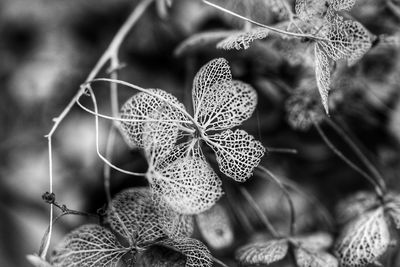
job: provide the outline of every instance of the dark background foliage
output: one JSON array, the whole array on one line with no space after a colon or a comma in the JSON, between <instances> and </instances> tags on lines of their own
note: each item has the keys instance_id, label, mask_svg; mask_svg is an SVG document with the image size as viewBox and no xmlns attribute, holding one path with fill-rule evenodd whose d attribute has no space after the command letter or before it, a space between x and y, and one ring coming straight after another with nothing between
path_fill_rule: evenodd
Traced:
<instances>
[{"instance_id":1,"label":"dark background foliage","mask_svg":"<svg viewBox=\"0 0 400 267\"><path fill-rule=\"evenodd\" d=\"M52 125L52 118L57 116L73 96L138 0L86 0L82 1L44 0L0 0L0 139L0 199L0 266L29 266L24 255L37 251L48 221L48 207L41 199L41 194L48 190L48 165L46 135ZM347 194L370 187L362 178L349 168L328 149L314 129L302 132L292 130L287 121L285 102L289 94L303 82L309 71L300 65L290 65L265 41L254 44L249 50L228 52L217 50L211 45L180 57L174 57L173 51L180 42L194 33L210 29L228 29L241 24L193 0L176 0L167 19L159 19L153 7L137 24L123 46L120 57L127 66L121 72L121 79L149 88L161 88L174 94L187 105L191 104L190 94L193 76L204 63L217 56L229 59L234 77L252 84L259 93L258 111L242 126L268 146L298 149L298 155L270 153L265 156L262 163L275 172L294 180L316 196L333 213L335 204ZM399 44L393 46L378 44L353 68L338 64L335 74L334 90L331 94L332 118L342 121L382 172L391 189L399 191L400 151L400 55ZM58 130L54 139L54 181L57 201L77 210L94 212L106 202L103 186L102 164L95 154L94 121L92 116L75 107ZM396 10L385 7L383 1L360 1L351 13L374 34L399 34L400 17ZM245 185L279 229L287 229L287 209L278 190L258 173ZM212 252L230 263L234 247L258 236L244 231L235 214L234 209L249 210L238 192L236 184L224 179L226 194L222 202L231 211L235 224L235 243L230 249ZM304 232L327 228L311 206L301 196L295 195L298 218L298 230ZM129 151L120 139L114 151L116 165L137 170L145 164L139 153ZM145 184L145 180L113 172L112 187L113 194L126 187ZM54 242L58 241L67 231L91 219L81 217L67 217L55 226ZM109 91L99 86L96 90L102 112L109 113ZM323 125L330 137L346 155L358 162L356 157L336 134ZM246 215L252 227L252 233L266 231L255 215L248 211ZM259 10L251 15L264 23L272 23L275 19L268 10ZM102 121L101 134L103 148L107 132L108 122ZM123 88L119 93L121 103L133 93ZM231 5L240 11L240 5Z\"/></svg>"}]
</instances>

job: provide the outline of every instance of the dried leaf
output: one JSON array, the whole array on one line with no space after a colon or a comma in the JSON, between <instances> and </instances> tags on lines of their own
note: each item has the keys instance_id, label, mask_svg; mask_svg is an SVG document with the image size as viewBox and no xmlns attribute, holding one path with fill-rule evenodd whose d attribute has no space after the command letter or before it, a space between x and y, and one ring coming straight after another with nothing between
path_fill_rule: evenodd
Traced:
<instances>
[{"instance_id":1,"label":"dried leaf","mask_svg":"<svg viewBox=\"0 0 400 267\"><path fill-rule=\"evenodd\" d=\"M184 236L188 237L192 235L194 228L193 216L189 215L181 214L173 210L170 206L163 198L158 196L155 193L154 197L157 211L158 215L158 222L162 227L164 231L169 237L173 239L177 237Z\"/></svg>"},{"instance_id":2,"label":"dried leaf","mask_svg":"<svg viewBox=\"0 0 400 267\"><path fill-rule=\"evenodd\" d=\"M247 265L258 265L265 264L267 265L281 260L287 255L289 246L287 239L282 239L278 240L273 240L265 242L259 243L255 243L246 245L238 249L235 254L235 258L241 263Z\"/></svg>"},{"instance_id":3,"label":"dried leaf","mask_svg":"<svg viewBox=\"0 0 400 267\"><path fill-rule=\"evenodd\" d=\"M197 120L198 116L198 112L200 111L200 107L208 105L207 98L214 93L214 86L217 85L232 81L232 77L229 65L227 61L223 58L218 58L209 62L200 69L196 75L194 79L193 88L192 92L193 104L195 112L194 118Z\"/></svg>"},{"instance_id":4,"label":"dried leaf","mask_svg":"<svg viewBox=\"0 0 400 267\"><path fill-rule=\"evenodd\" d=\"M196 111L197 116L197 120L203 127L205 131L211 131L228 129L239 125L244 121L250 118L256 107L257 103L257 92L249 85L239 81L231 81L220 84L215 84L204 98L204 102L200 105Z\"/></svg>"},{"instance_id":5,"label":"dried leaf","mask_svg":"<svg viewBox=\"0 0 400 267\"><path fill-rule=\"evenodd\" d=\"M348 222L369 210L378 204L378 200L376 194L372 192L366 192L362 191L355 194L341 201L338 205L336 209L337 218L336 218L339 223L343 224Z\"/></svg>"},{"instance_id":6,"label":"dried leaf","mask_svg":"<svg viewBox=\"0 0 400 267\"><path fill-rule=\"evenodd\" d=\"M358 22L350 20L343 20L343 17L336 14L329 18L329 23L324 30L322 30L324 40L318 41L318 43L325 51L329 58L334 59L332 60L347 59L351 63L358 61L371 47L371 40L368 31Z\"/></svg>"},{"instance_id":7,"label":"dried leaf","mask_svg":"<svg viewBox=\"0 0 400 267\"><path fill-rule=\"evenodd\" d=\"M363 266L375 262L388 248L390 241L390 233L384 217L384 212L382 208L378 208L378 209L362 214L355 220L351 222L346 226L341 235L335 249L339 258L341 266L349 267L356 266Z\"/></svg>"},{"instance_id":8,"label":"dried leaf","mask_svg":"<svg viewBox=\"0 0 400 267\"><path fill-rule=\"evenodd\" d=\"M352 9L352 8L355 4L356 0L330 0L330 8L331 8L337 11L347 10L348 11Z\"/></svg>"},{"instance_id":9,"label":"dried leaf","mask_svg":"<svg viewBox=\"0 0 400 267\"><path fill-rule=\"evenodd\" d=\"M158 217L152 198L151 191L147 188L134 188L125 190L117 194L112 201L107 211L107 220L112 229L127 239L131 244L135 244L139 246L144 246L151 243L165 235L162 228L159 224Z\"/></svg>"},{"instance_id":10,"label":"dried leaf","mask_svg":"<svg viewBox=\"0 0 400 267\"><path fill-rule=\"evenodd\" d=\"M184 106L172 95L160 89L147 89L150 94L142 92L136 94L129 99L123 106L121 110L121 118L125 120L134 120L132 121L121 121L121 129L125 139L131 148L140 148L153 149L156 147L170 147L174 145L179 136L179 131L178 127L179 121L185 120L185 116L176 108L170 105L174 105L184 110Z\"/></svg>"},{"instance_id":11,"label":"dried leaf","mask_svg":"<svg viewBox=\"0 0 400 267\"><path fill-rule=\"evenodd\" d=\"M254 169L260 162L265 152L263 145L252 136L242 130L238 129L234 132L228 129L220 134L216 134L208 136L209 140L206 140L215 152L219 167L222 172L228 176L239 182L245 182L252 174Z\"/></svg>"},{"instance_id":12,"label":"dried leaf","mask_svg":"<svg viewBox=\"0 0 400 267\"><path fill-rule=\"evenodd\" d=\"M50 259L51 264L56 267L90 267L105 266L116 267L122 256L128 252L128 249L119 244L115 236L108 230L98 225L92 225L91 224L82 226L75 230L69 233L53 252Z\"/></svg>"},{"instance_id":13,"label":"dried leaf","mask_svg":"<svg viewBox=\"0 0 400 267\"><path fill-rule=\"evenodd\" d=\"M254 28L249 31L245 32L238 32L231 35L221 41L217 43L217 48L227 50L237 49L235 50L248 49L250 46L253 41L258 40L266 38L269 34L270 30L260 27L256 27L258 28Z\"/></svg>"},{"instance_id":14,"label":"dried leaf","mask_svg":"<svg viewBox=\"0 0 400 267\"><path fill-rule=\"evenodd\" d=\"M321 96L323 106L327 114L328 112L329 114L328 98L330 89L331 78L330 77L330 64L327 56L325 52L320 48L318 44L316 44L315 47L315 65L316 79L319 92Z\"/></svg>"},{"instance_id":15,"label":"dried leaf","mask_svg":"<svg viewBox=\"0 0 400 267\"><path fill-rule=\"evenodd\" d=\"M211 267L213 264L211 253L205 245L199 241L195 239L189 238L178 238L176 239L168 239L158 243L161 245L164 245L168 247L172 247L186 256L186 262L185 267Z\"/></svg>"},{"instance_id":16,"label":"dried leaf","mask_svg":"<svg viewBox=\"0 0 400 267\"><path fill-rule=\"evenodd\" d=\"M296 0L295 8L295 12L297 16L301 19L305 21L310 21L311 19L324 17L325 14L328 8L327 1L321 0Z\"/></svg>"},{"instance_id":17,"label":"dried leaf","mask_svg":"<svg viewBox=\"0 0 400 267\"><path fill-rule=\"evenodd\" d=\"M296 243L300 245L301 247L311 251L320 251L327 250L332 246L333 242L333 238L329 233L323 232L316 232L318 233L310 234L311 235L297 236L290 239Z\"/></svg>"},{"instance_id":18,"label":"dried leaf","mask_svg":"<svg viewBox=\"0 0 400 267\"><path fill-rule=\"evenodd\" d=\"M217 203L210 209L204 212L197 215L196 220L201 234L208 245L215 249L223 249L231 246L234 241L234 237L233 228L227 212L223 206Z\"/></svg>"},{"instance_id":19,"label":"dried leaf","mask_svg":"<svg viewBox=\"0 0 400 267\"><path fill-rule=\"evenodd\" d=\"M222 183L209 164L205 160L200 151L196 150L193 154L187 154L182 157L177 159L169 164L162 164L165 168L158 168L154 172L151 179L151 185L154 191L174 210L179 213L188 215L200 213L212 207L223 194L222 187Z\"/></svg>"},{"instance_id":20,"label":"dried leaf","mask_svg":"<svg viewBox=\"0 0 400 267\"><path fill-rule=\"evenodd\" d=\"M328 253L321 251L314 251L305 249L301 247L297 247L295 250L295 257L298 267L337 267L338 265L338 261L335 257Z\"/></svg>"},{"instance_id":21,"label":"dried leaf","mask_svg":"<svg viewBox=\"0 0 400 267\"><path fill-rule=\"evenodd\" d=\"M31 254L26 256L27 259L33 266L38 267L52 267L52 265L45 260L38 256L39 255L33 254Z\"/></svg>"},{"instance_id":22,"label":"dried leaf","mask_svg":"<svg viewBox=\"0 0 400 267\"><path fill-rule=\"evenodd\" d=\"M201 48L207 45L218 42L219 41L232 35L239 33L239 31L233 30L234 31L231 30L227 31L213 31L203 32L191 35L190 37L185 40L175 49L174 54L177 56L188 53L189 52L196 51L196 49Z\"/></svg>"},{"instance_id":23,"label":"dried leaf","mask_svg":"<svg viewBox=\"0 0 400 267\"><path fill-rule=\"evenodd\" d=\"M400 229L400 196L391 194L389 197L390 197L390 201L385 206L389 215L394 223L396 228L399 229Z\"/></svg>"}]
</instances>

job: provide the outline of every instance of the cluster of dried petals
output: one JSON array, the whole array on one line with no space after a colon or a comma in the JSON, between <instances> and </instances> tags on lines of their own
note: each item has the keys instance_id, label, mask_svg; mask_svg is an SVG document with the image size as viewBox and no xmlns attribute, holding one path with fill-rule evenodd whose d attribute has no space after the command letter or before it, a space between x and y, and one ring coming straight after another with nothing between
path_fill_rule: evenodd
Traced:
<instances>
[{"instance_id":1,"label":"cluster of dried petals","mask_svg":"<svg viewBox=\"0 0 400 267\"><path fill-rule=\"evenodd\" d=\"M257 95L254 89L249 85L239 81L233 80L228 63L225 59L219 58L211 61L201 68L194 78L192 97L194 109L193 116L189 115L182 104L171 95L159 89L151 89L147 92L135 95L124 104L121 111L122 122L121 127L123 134L131 147L138 147L144 149L149 165L147 177L153 190L161 196L175 210L183 214L198 214L208 209L215 204L222 194L221 182L203 155L201 149L201 140L215 151L220 171L237 181L246 181L252 174L253 170L259 163L265 152L265 148L249 134L242 130L231 131L231 128L238 126L252 115L256 107L257 101ZM187 143L177 145L177 140L185 134L191 137Z\"/></svg>"},{"instance_id":2,"label":"cluster of dried petals","mask_svg":"<svg viewBox=\"0 0 400 267\"><path fill-rule=\"evenodd\" d=\"M107 223L111 226L110 230L102 226L93 224L82 226L68 234L61 243L57 246L52 255L50 261L51 266L57 267L78 266L88 267L103 266L118 266L124 260L132 264L145 255L144 251L148 250L155 246L164 246L178 251L187 258L185 266L202 266L207 267L212 265L211 255L207 248L199 241L188 237L193 230L192 220L178 220L181 215L172 212L164 213L170 216L169 221L176 221L174 229L169 227L173 224L165 225L160 222L159 207L155 205L151 192L148 188L133 188L121 192L114 198L107 211ZM121 243L116 234L125 241ZM165 262L166 264L172 266L174 262ZM176 227L178 224L191 224L183 226ZM174 231L172 236L165 234Z\"/></svg>"}]
</instances>

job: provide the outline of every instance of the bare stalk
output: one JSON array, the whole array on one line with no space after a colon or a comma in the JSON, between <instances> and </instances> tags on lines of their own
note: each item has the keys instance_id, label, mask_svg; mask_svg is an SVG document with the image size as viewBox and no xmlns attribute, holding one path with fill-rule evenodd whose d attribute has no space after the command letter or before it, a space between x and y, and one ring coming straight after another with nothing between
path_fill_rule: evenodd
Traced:
<instances>
[{"instance_id":1,"label":"bare stalk","mask_svg":"<svg viewBox=\"0 0 400 267\"><path fill-rule=\"evenodd\" d=\"M337 149L325 134L324 132L318 123L313 120L313 123L319 134L330 149L351 168L361 175L374 186L375 191L379 198L383 198L383 191L379 184L370 176L365 172L362 170L341 152Z\"/></svg>"},{"instance_id":2,"label":"bare stalk","mask_svg":"<svg viewBox=\"0 0 400 267\"><path fill-rule=\"evenodd\" d=\"M280 235L276 230L268 218L265 214L261 209L249 192L248 193L247 189L242 186L240 186L239 189L248 202L253 208L256 212L258 216L264 224L268 230L272 235L274 238L278 238Z\"/></svg>"},{"instance_id":3,"label":"bare stalk","mask_svg":"<svg viewBox=\"0 0 400 267\"><path fill-rule=\"evenodd\" d=\"M270 177L271 177L273 181L277 184L284 194L287 199L289 205L290 213L290 231L289 235L292 236L295 234L296 216L295 212L294 203L289 192L286 188L284 184L282 183L278 177L277 177L270 171L266 168L259 164L258 169L259 169L265 173Z\"/></svg>"},{"instance_id":4,"label":"bare stalk","mask_svg":"<svg viewBox=\"0 0 400 267\"><path fill-rule=\"evenodd\" d=\"M379 183L381 187L384 192L386 191L386 185L384 180L382 176L379 172L378 170L366 156L346 132L344 129L343 129L331 119L327 119L328 124L338 133L351 148L353 151L359 158L368 169L375 178L378 183Z\"/></svg>"},{"instance_id":5,"label":"bare stalk","mask_svg":"<svg viewBox=\"0 0 400 267\"><path fill-rule=\"evenodd\" d=\"M308 38L312 40L317 40L326 41L326 40L313 35L307 34L297 33L286 31L270 26L263 24L236 13L220 6L216 4L210 2L206 0L203 0L204 3L215 8L233 16L234 16L243 20L251 23L260 27L265 28L274 32L281 34L298 38Z\"/></svg>"},{"instance_id":6,"label":"bare stalk","mask_svg":"<svg viewBox=\"0 0 400 267\"><path fill-rule=\"evenodd\" d=\"M148 7L154 0L144 0L139 3L125 22L118 31L111 42L109 46L100 58L86 79L88 81L94 79L104 66L110 59L116 55L118 55L119 49L122 43L131 29L146 10ZM59 125L70 111L76 102L85 91L85 87L81 87L80 89L67 105L64 109L59 116L53 119L54 124L49 133L45 136L48 140L49 154L49 188L51 194L53 191L53 185L52 162L52 137ZM53 206L51 205L50 209L49 228L47 241L45 242L40 258L45 259L50 244L52 232L53 212Z\"/></svg>"}]
</instances>

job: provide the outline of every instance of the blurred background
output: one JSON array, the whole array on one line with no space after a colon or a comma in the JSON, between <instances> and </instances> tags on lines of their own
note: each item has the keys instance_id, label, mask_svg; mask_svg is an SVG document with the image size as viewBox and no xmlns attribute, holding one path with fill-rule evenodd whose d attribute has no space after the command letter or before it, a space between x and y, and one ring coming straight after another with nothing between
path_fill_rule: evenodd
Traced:
<instances>
[{"instance_id":1,"label":"blurred background","mask_svg":"<svg viewBox=\"0 0 400 267\"><path fill-rule=\"evenodd\" d=\"M30 266L24 255L37 252L43 235L48 224L49 207L40 196L49 189L48 156L46 135L53 125L52 119L58 116L74 95L119 28L138 2L137 0L0 0L0 153L0 266ZM294 90L302 85L309 69L298 63L289 62L282 54L282 41L270 40L258 42L248 50L227 52L215 49L215 44L205 44L194 48L179 56L174 55L175 48L185 39L195 33L215 29L230 29L241 27L242 23L207 7L198 0L175 0L167 16L152 6L134 28L121 49L120 58L125 66L120 72L120 78L146 88L161 88L170 92L190 106L192 78L201 66L215 57L224 57L229 60L234 77L252 84L259 93L258 111L242 127L270 148L294 148L299 154L267 153L262 163L277 174L288 177L316 196L333 215L337 201L356 191L371 188L366 182L332 153L313 128L306 131L294 131L288 123L285 102ZM391 189L400 190L399 176L400 170L400 37L400 2L363 0L359 2L348 16L357 19L372 33L382 38L355 67L337 66L338 80L331 95L332 117L342 122L383 174ZM54 191L58 202L72 209L94 213L106 203L103 185L103 165L96 155L94 117L75 106L62 123L54 136ZM263 237L265 230L256 215L249 212L241 217L234 212L243 201L235 184L223 177L226 195L220 202L230 211L234 230L234 243L213 253L234 266L231 258L235 248L259 234ZM257 173L245 186L280 230L287 229L287 208L280 191ZM295 193L299 232L329 229L310 203ZM238 12L246 11L252 18L264 23L271 24L280 21L260 0L248 1L231 0L224 3ZM114 149L114 162L121 167L134 170L145 170L145 162L139 153L130 151L119 137ZM71 216L62 219L55 227L52 246L67 232L82 223L94 221L85 217ZM112 172L112 195L126 187L145 184L145 179L128 177L118 172ZM109 88L100 86L95 89L102 114L110 114ZM340 137L326 127L329 136L345 154L358 161ZM110 123L101 120L100 135L103 150ZM122 104L133 92L121 88L119 99ZM242 230L246 220L252 234ZM106 77L108 73L103 72L98 77ZM83 100L90 107L90 99Z\"/></svg>"}]
</instances>

